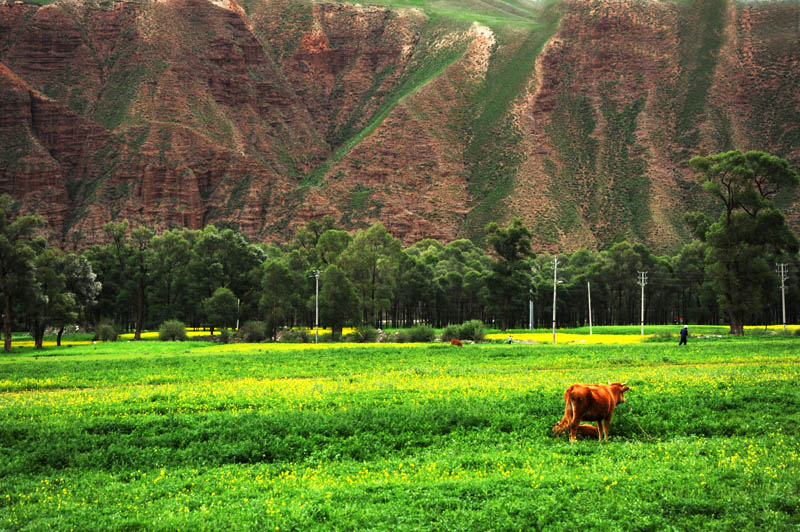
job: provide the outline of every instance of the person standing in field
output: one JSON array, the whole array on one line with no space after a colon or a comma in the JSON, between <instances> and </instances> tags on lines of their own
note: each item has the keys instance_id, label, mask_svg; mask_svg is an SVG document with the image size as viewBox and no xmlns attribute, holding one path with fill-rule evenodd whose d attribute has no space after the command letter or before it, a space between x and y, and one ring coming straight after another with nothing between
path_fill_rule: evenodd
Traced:
<instances>
[{"instance_id":1,"label":"person standing in field","mask_svg":"<svg viewBox=\"0 0 800 532\"><path fill-rule=\"evenodd\" d=\"M687 345L688 331L688 325L684 325L680 332L680 340L679 345Z\"/></svg>"}]
</instances>

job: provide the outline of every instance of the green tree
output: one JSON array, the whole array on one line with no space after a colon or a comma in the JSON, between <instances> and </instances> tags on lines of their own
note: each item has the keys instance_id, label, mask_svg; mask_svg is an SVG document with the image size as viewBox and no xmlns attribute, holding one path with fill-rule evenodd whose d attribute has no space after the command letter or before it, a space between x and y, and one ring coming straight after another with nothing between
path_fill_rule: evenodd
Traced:
<instances>
[{"instance_id":1,"label":"green tree","mask_svg":"<svg viewBox=\"0 0 800 532\"><path fill-rule=\"evenodd\" d=\"M520 219L515 217L510 224L502 228L494 221L486 227L487 241L496 256L487 283L491 297L491 302L500 316L502 330L507 329L509 323L516 322L515 317L524 315L523 308L528 299L531 280L530 266L528 259L532 256L531 245L531 232Z\"/></svg>"},{"instance_id":2,"label":"green tree","mask_svg":"<svg viewBox=\"0 0 800 532\"><path fill-rule=\"evenodd\" d=\"M327 266L335 263L344 250L350 245L352 238L346 231L333 229L330 229L321 234L316 244L316 252L322 266Z\"/></svg>"},{"instance_id":3,"label":"green tree","mask_svg":"<svg viewBox=\"0 0 800 532\"><path fill-rule=\"evenodd\" d=\"M288 323L293 315L298 305L300 287L296 286L295 279L284 262L279 259L274 259L267 262L263 267L262 286L262 294L260 300L260 307L265 319L267 337L275 337L279 327Z\"/></svg>"},{"instance_id":4,"label":"green tree","mask_svg":"<svg viewBox=\"0 0 800 532\"><path fill-rule=\"evenodd\" d=\"M191 258L191 243L186 237L185 230L171 230L153 238L152 246L153 250L152 265L153 282L150 289L148 297L150 304L150 314L154 323L162 323L167 320L172 319L186 320L195 313L191 307L197 305L188 299L188 264Z\"/></svg>"},{"instance_id":5,"label":"green tree","mask_svg":"<svg viewBox=\"0 0 800 532\"><path fill-rule=\"evenodd\" d=\"M604 295L609 309L609 319L612 324L635 323L636 304L639 287L637 281L639 271L643 271L640 255L636 253L632 245L626 240L615 244L601 253L601 264L599 270L600 277L602 281ZM596 301L600 301L600 293L595 292Z\"/></svg>"},{"instance_id":6,"label":"green tree","mask_svg":"<svg viewBox=\"0 0 800 532\"><path fill-rule=\"evenodd\" d=\"M312 264L308 260L309 256L300 250L294 249L283 256L283 262L289 273L289 282L287 286L292 287L292 293L289 299L290 305L287 321L293 325L298 322L303 323L309 323L313 322L315 284Z\"/></svg>"},{"instance_id":7,"label":"green tree","mask_svg":"<svg viewBox=\"0 0 800 532\"><path fill-rule=\"evenodd\" d=\"M404 251L400 254L397 287L395 294L394 308L396 319L406 327L411 327L414 323L422 318L421 314L423 303L427 303L431 290L431 284L433 277L432 269L413 254Z\"/></svg>"},{"instance_id":8,"label":"green tree","mask_svg":"<svg viewBox=\"0 0 800 532\"><path fill-rule=\"evenodd\" d=\"M238 317L239 303L236 296L230 289L223 287L219 287L214 291L213 295L203 301L203 306L207 318L212 327L211 331L213 335L213 327L227 328L235 325Z\"/></svg>"},{"instance_id":9,"label":"green tree","mask_svg":"<svg viewBox=\"0 0 800 532\"><path fill-rule=\"evenodd\" d=\"M76 295L68 289L68 284L66 266L66 258L63 252L54 247L45 246L34 260L34 272L36 283L36 290L26 306L28 308L27 317L31 327L35 349L41 349L43 345L43 337L46 329L51 326L57 326L62 332L66 325L72 324L77 321L79 307Z\"/></svg>"},{"instance_id":10,"label":"green tree","mask_svg":"<svg viewBox=\"0 0 800 532\"><path fill-rule=\"evenodd\" d=\"M330 215L326 215L320 220L309 220L305 226L298 228L292 240L287 245L288 251L298 251L308 263L313 265L319 264L321 259L318 254L318 248L319 242L323 234L331 230L335 230L334 219Z\"/></svg>"},{"instance_id":11,"label":"green tree","mask_svg":"<svg viewBox=\"0 0 800 532\"><path fill-rule=\"evenodd\" d=\"M132 231L130 237L128 262L129 266L129 275L134 288L136 304L136 322L134 340L141 340L141 333L144 327L145 315L147 302L146 295L147 288L153 281L152 271L153 255L152 242L155 232L144 226L139 226Z\"/></svg>"},{"instance_id":12,"label":"green tree","mask_svg":"<svg viewBox=\"0 0 800 532\"><path fill-rule=\"evenodd\" d=\"M260 269L265 257L264 251L260 247L250 244L245 237L233 229L218 230L214 225L204 227L195 238L187 271L190 282L192 297L197 301L201 301L211 296L216 288L222 286L230 289L242 299L242 317L254 313L261 280L261 273Z\"/></svg>"},{"instance_id":13,"label":"green tree","mask_svg":"<svg viewBox=\"0 0 800 532\"><path fill-rule=\"evenodd\" d=\"M353 284L361 302L365 322L380 327L379 316L390 309L396 283L400 254L402 250L401 243L390 234L381 223L377 223L364 231L358 232L349 246L340 256L339 262L342 269Z\"/></svg>"},{"instance_id":14,"label":"green tree","mask_svg":"<svg viewBox=\"0 0 800 532\"><path fill-rule=\"evenodd\" d=\"M134 338L140 341L146 318L148 289L154 280L153 271L154 253L152 245L155 232L144 226L139 226L131 230L127 219L120 222L109 221L104 227L107 244L94 246L87 252L86 256L101 282L102 289L98 297L97 317L114 316L117 321L128 326L133 322L135 330Z\"/></svg>"},{"instance_id":15,"label":"green tree","mask_svg":"<svg viewBox=\"0 0 800 532\"><path fill-rule=\"evenodd\" d=\"M569 326L581 326L588 322L587 282L592 282L597 271L596 266L600 259L599 253L585 249L581 249L571 254L562 255L559 261L558 278L564 282L558 286L557 297L560 303L557 315L559 322L565 323ZM552 294L552 269L548 268L546 293ZM600 283L595 281L593 287L596 303L601 291ZM552 297L549 297L548 304L552 305ZM596 315L597 305L596 306L592 313Z\"/></svg>"},{"instance_id":16,"label":"green tree","mask_svg":"<svg viewBox=\"0 0 800 532\"><path fill-rule=\"evenodd\" d=\"M783 253L796 254L799 246L797 238L785 222L783 215L775 205L774 200L797 186L800 178L783 159L758 151L743 153L737 150L709 156L693 158L690 163L707 193L720 200L724 209L718 221L710 225L702 237L707 246L706 256L707 272L717 292L720 305L729 316L730 334L743 335L745 322L764 306L764 295L776 281L770 264L775 256Z\"/></svg>"},{"instance_id":17,"label":"green tree","mask_svg":"<svg viewBox=\"0 0 800 532\"><path fill-rule=\"evenodd\" d=\"M675 318L690 323L713 323L716 309L716 299L714 295L713 288L707 278L705 264L706 244L699 240L694 240L683 246L677 255L672 258L676 282L679 286L678 312ZM706 228L703 233L705 237Z\"/></svg>"},{"instance_id":18,"label":"green tree","mask_svg":"<svg viewBox=\"0 0 800 532\"><path fill-rule=\"evenodd\" d=\"M82 256L71 253L63 256L60 266L66 278L66 290L74 295L77 315L79 322L85 322L87 309L93 305L102 288L102 284L97 280L97 276L93 271L88 260ZM59 328L57 335L57 345L61 346L61 338L66 324L62 324Z\"/></svg>"},{"instance_id":19,"label":"green tree","mask_svg":"<svg viewBox=\"0 0 800 532\"><path fill-rule=\"evenodd\" d=\"M3 301L2 311L3 315L4 350L8 354L11 350L11 331L13 302L15 298L23 298L26 293L30 293L35 282L33 264L35 252L31 244L31 239L36 229L45 223L39 215L26 215L18 216L18 207L9 195L3 193L0 197L0 291Z\"/></svg>"},{"instance_id":20,"label":"green tree","mask_svg":"<svg viewBox=\"0 0 800 532\"><path fill-rule=\"evenodd\" d=\"M126 220L119 222L110 221L103 226L107 241L106 245L93 247L87 255L103 286L99 299L100 312L106 315L115 315L119 321L131 324L130 309L136 310L133 318L135 332L134 339L140 340L145 320L147 300L146 292L153 279L152 272L152 249L151 244L154 234L148 227L140 226L130 231L130 223Z\"/></svg>"},{"instance_id":21,"label":"green tree","mask_svg":"<svg viewBox=\"0 0 800 532\"><path fill-rule=\"evenodd\" d=\"M335 265L330 265L322 272L320 280L321 287L320 292L320 317L323 323L332 327L332 337L337 338L341 335L342 329L345 325L351 324L359 318L360 311L358 298L352 284L341 269Z\"/></svg>"},{"instance_id":22,"label":"green tree","mask_svg":"<svg viewBox=\"0 0 800 532\"><path fill-rule=\"evenodd\" d=\"M439 326L451 323L460 323L471 317L481 317L485 303L482 298L487 293L474 283L479 282L483 283L486 278L483 272L492 270L493 260L470 240L457 239L442 247L428 247L427 253L436 255L433 267L434 275L434 293L436 297L436 317L434 322Z\"/></svg>"}]
</instances>

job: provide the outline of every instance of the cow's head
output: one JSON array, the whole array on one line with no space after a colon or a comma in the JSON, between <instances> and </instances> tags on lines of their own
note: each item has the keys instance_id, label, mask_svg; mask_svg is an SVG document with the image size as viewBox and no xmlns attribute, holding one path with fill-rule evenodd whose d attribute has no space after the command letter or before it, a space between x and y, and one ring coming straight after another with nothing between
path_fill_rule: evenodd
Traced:
<instances>
[{"instance_id":1,"label":"cow's head","mask_svg":"<svg viewBox=\"0 0 800 532\"><path fill-rule=\"evenodd\" d=\"M616 394L618 398L617 399L617 404L625 403L624 392L630 389L627 385L627 383L621 383L617 382L613 383L609 382L608 384Z\"/></svg>"}]
</instances>

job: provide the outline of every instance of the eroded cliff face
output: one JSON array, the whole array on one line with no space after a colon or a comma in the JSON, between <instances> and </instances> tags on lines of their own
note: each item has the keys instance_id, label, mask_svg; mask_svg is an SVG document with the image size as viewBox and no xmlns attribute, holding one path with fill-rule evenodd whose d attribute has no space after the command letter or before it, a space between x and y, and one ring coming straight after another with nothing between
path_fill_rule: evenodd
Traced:
<instances>
[{"instance_id":1,"label":"eroded cliff face","mask_svg":"<svg viewBox=\"0 0 800 532\"><path fill-rule=\"evenodd\" d=\"M283 0L162 0L136 3L63 0L43 7L17 2L0 4L0 188L49 220L52 239L80 249L103 238L102 225L110 219L128 218L158 228L235 224L254 240L288 239L297 225L328 213L352 230L380 221L407 245L426 236L447 240L463 236L478 238L485 222L519 216L533 229L536 248L552 250L602 246L621 238L643 241L659 249L674 247L686 238L681 213L704 205L686 165L690 156L734 148L763 149L800 162L800 5L789 3L738 5L726 0L693 3L575 0L541 11L526 24L492 26L428 15L421 10ZM788 218L798 228L800 213L795 201Z\"/></svg>"},{"instance_id":2,"label":"eroded cliff face","mask_svg":"<svg viewBox=\"0 0 800 532\"><path fill-rule=\"evenodd\" d=\"M645 242L657 248L678 246L687 235L680 219L685 211L702 207L705 201L686 164L692 156L739 148L758 149L783 155L797 164L800 146L797 123L800 48L797 39L797 5L741 6L717 0L689 4L642 2L573 2L562 19L559 31L539 57L539 78L524 107L529 155L523 168L529 179L521 181L511 212L521 212L525 221L551 240L553 249L601 246L620 237ZM797 210L793 207L791 219L797 228Z\"/></svg>"}]
</instances>

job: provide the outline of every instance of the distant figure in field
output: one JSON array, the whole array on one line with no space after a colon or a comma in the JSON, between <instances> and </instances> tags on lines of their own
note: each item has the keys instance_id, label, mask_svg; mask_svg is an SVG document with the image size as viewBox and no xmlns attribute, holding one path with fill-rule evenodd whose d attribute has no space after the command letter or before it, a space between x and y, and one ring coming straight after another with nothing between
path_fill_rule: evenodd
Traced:
<instances>
[{"instance_id":1,"label":"distant figure in field","mask_svg":"<svg viewBox=\"0 0 800 532\"><path fill-rule=\"evenodd\" d=\"M684 325L680 332L680 340L679 345L687 345L688 331L688 325Z\"/></svg>"},{"instance_id":2,"label":"distant figure in field","mask_svg":"<svg viewBox=\"0 0 800 532\"><path fill-rule=\"evenodd\" d=\"M508 344L512 344L513 342L513 337L510 335L508 338L507 342Z\"/></svg>"},{"instance_id":3,"label":"distant figure in field","mask_svg":"<svg viewBox=\"0 0 800 532\"><path fill-rule=\"evenodd\" d=\"M463 345L461 341L455 338L451 339L450 343L452 346L463 347Z\"/></svg>"}]
</instances>

